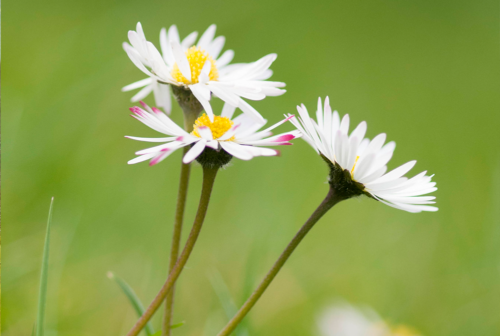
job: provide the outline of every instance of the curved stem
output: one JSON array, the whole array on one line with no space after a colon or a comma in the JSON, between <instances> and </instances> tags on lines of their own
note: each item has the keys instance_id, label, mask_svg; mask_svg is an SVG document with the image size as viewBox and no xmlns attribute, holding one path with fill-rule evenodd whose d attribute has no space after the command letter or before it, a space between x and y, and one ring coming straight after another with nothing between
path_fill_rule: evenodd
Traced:
<instances>
[{"instance_id":1,"label":"curved stem","mask_svg":"<svg viewBox=\"0 0 500 336\"><path fill-rule=\"evenodd\" d=\"M141 317L127 335L128 336L137 336L154 314L160 306L173 287L174 284L180 275L193 249L203 224L209 203L210 197L218 168L203 168L203 183L199 206L191 231L184 248L176 263L160 291Z\"/></svg>"},{"instance_id":2,"label":"curved stem","mask_svg":"<svg viewBox=\"0 0 500 336\"><path fill-rule=\"evenodd\" d=\"M337 203L344 199L338 196L337 196L331 187L326 197L297 233L285 249L257 288L236 314L223 329L219 332L218 336L227 336L231 334L237 326L248 313L256 303L268 287L292 253L306 235L320 218Z\"/></svg>"},{"instance_id":3,"label":"curved stem","mask_svg":"<svg viewBox=\"0 0 500 336\"><path fill-rule=\"evenodd\" d=\"M191 164L187 164L181 163L181 169L179 187L172 240L170 256L169 275L177 262L181 238L183 221L188 189L191 166ZM162 326L162 336L170 336L173 314L174 295L175 287L173 287L165 300L165 307ZM184 127L187 132L191 132L193 129L193 125L197 117L197 113L188 111L184 111ZM183 156L189 151L190 146L184 147Z\"/></svg>"}]
</instances>

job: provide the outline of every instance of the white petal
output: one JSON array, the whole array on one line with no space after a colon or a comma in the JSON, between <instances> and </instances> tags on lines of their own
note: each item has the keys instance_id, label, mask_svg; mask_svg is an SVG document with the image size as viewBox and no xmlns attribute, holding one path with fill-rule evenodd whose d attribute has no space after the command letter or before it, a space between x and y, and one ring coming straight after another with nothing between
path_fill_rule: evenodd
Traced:
<instances>
[{"instance_id":1,"label":"white petal","mask_svg":"<svg viewBox=\"0 0 500 336\"><path fill-rule=\"evenodd\" d=\"M232 50L226 50L221 56L221 57L217 59L216 64L218 69L220 69L224 67L231 62L234 57L234 51Z\"/></svg>"},{"instance_id":2,"label":"white petal","mask_svg":"<svg viewBox=\"0 0 500 336\"><path fill-rule=\"evenodd\" d=\"M211 68L211 62L207 59L204 64L200 73L199 78L199 83L203 84L207 83L210 79L209 80L209 75Z\"/></svg>"},{"instance_id":3,"label":"white petal","mask_svg":"<svg viewBox=\"0 0 500 336\"><path fill-rule=\"evenodd\" d=\"M215 39L210 45L207 51L213 59L217 59L224 45L225 41L225 37L224 36L220 36L216 38Z\"/></svg>"},{"instance_id":4,"label":"white petal","mask_svg":"<svg viewBox=\"0 0 500 336\"><path fill-rule=\"evenodd\" d=\"M186 153L183 159L183 164L187 164L191 162L197 158L203 151L205 149L206 141L204 140L200 140Z\"/></svg>"},{"instance_id":5,"label":"white petal","mask_svg":"<svg viewBox=\"0 0 500 336\"><path fill-rule=\"evenodd\" d=\"M215 34L216 29L216 25L214 24L213 24L207 28L207 29L203 34L198 42L197 46L201 48L206 50L211 43Z\"/></svg>"},{"instance_id":6,"label":"white petal","mask_svg":"<svg viewBox=\"0 0 500 336\"><path fill-rule=\"evenodd\" d=\"M125 92L137 89L138 88L145 86L152 83L153 79L150 77L133 83L126 86L122 88L122 91Z\"/></svg>"},{"instance_id":7,"label":"white petal","mask_svg":"<svg viewBox=\"0 0 500 336\"><path fill-rule=\"evenodd\" d=\"M161 152L155 157L150 161L149 165L151 166L155 165L159 163L169 156L178 149L184 146L175 146L177 147L168 148L170 149Z\"/></svg>"},{"instance_id":8,"label":"white petal","mask_svg":"<svg viewBox=\"0 0 500 336\"><path fill-rule=\"evenodd\" d=\"M154 87L154 89L156 105L164 108L166 113L169 114L171 113L171 98L170 89L169 85L162 84L160 83L156 83Z\"/></svg>"},{"instance_id":9,"label":"white petal","mask_svg":"<svg viewBox=\"0 0 500 336\"><path fill-rule=\"evenodd\" d=\"M149 95L153 89L153 85L148 85L142 89L130 99L132 102L136 102L141 100L145 98L145 97Z\"/></svg>"},{"instance_id":10,"label":"white petal","mask_svg":"<svg viewBox=\"0 0 500 336\"><path fill-rule=\"evenodd\" d=\"M211 147L213 149L218 150L219 148L219 142L215 140L209 140L211 141L207 141L206 145L207 147Z\"/></svg>"},{"instance_id":11,"label":"white petal","mask_svg":"<svg viewBox=\"0 0 500 336\"><path fill-rule=\"evenodd\" d=\"M127 44L123 44L124 48L131 61L142 71L146 74L151 77L154 77L152 73L145 67L141 60L141 57L136 50L131 47L131 46Z\"/></svg>"},{"instance_id":12,"label":"white petal","mask_svg":"<svg viewBox=\"0 0 500 336\"><path fill-rule=\"evenodd\" d=\"M179 35L178 30L175 24L173 25L171 25L168 31L168 35L169 43L176 42L180 44L180 39Z\"/></svg>"},{"instance_id":13,"label":"white petal","mask_svg":"<svg viewBox=\"0 0 500 336\"><path fill-rule=\"evenodd\" d=\"M389 181L396 179L402 176L412 169L416 163L416 161L410 161L393 170L380 178L381 179L375 180L376 184L380 184Z\"/></svg>"},{"instance_id":14,"label":"white petal","mask_svg":"<svg viewBox=\"0 0 500 336\"><path fill-rule=\"evenodd\" d=\"M214 83L209 83L208 85L210 89L215 95L226 103L234 106L238 106L239 104L240 98L225 87L223 86L217 85Z\"/></svg>"},{"instance_id":15,"label":"white petal","mask_svg":"<svg viewBox=\"0 0 500 336\"><path fill-rule=\"evenodd\" d=\"M251 106L242 99L240 97L238 107L244 112L248 114L255 119L255 121L262 123L265 123L265 119Z\"/></svg>"},{"instance_id":16,"label":"white petal","mask_svg":"<svg viewBox=\"0 0 500 336\"><path fill-rule=\"evenodd\" d=\"M249 160L253 158L253 156L249 151L245 150L245 146L229 142L221 142L220 144L224 150L235 157L236 157L242 160Z\"/></svg>"},{"instance_id":17,"label":"white petal","mask_svg":"<svg viewBox=\"0 0 500 336\"><path fill-rule=\"evenodd\" d=\"M156 151L155 153L151 153L139 156L133 159L128 161L127 163L129 164L133 164L145 161L157 155Z\"/></svg>"},{"instance_id":18,"label":"white petal","mask_svg":"<svg viewBox=\"0 0 500 336\"><path fill-rule=\"evenodd\" d=\"M391 141L384 145L380 151L380 155L384 154L388 152L393 152L395 150L396 144L394 141Z\"/></svg>"},{"instance_id":19,"label":"white petal","mask_svg":"<svg viewBox=\"0 0 500 336\"><path fill-rule=\"evenodd\" d=\"M197 129L198 133L200 136L202 138L208 141L213 140L213 136L211 130L208 126L199 126Z\"/></svg>"},{"instance_id":20,"label":"white petal","mask_svg":"<svg viewBox=\"0 0 500 336\"><path fill-rule=\"evenodd\" d=\"M379 152L383 145L386 139L386 134L384 133L377 135L370 143L366 149L364 153L364 155L371 153L375 153Z\"/></svg>"},{"instance_id":21,"label":"white petal","mask_svg":"<svg viewBox=\"0 0 500 336\"><path fill-rule=\"evenodd\" d=\"M357 137L360 143L362 141L366 133L367 128L367 124L364 120L363 122L361 122L351 134L350 137Z\"/></svg>"},{"instance_id":22,"label":"white petal","mask_svg":"<svg viewBox=\"0 0 500 336\"><path fill-rule=\"evenodd\" d=\"M189 81L187 82L191 82L191 72L189 62L182 48L178 42L172 42L171 45L173 52L174 57L178 67L183 76Z\"/></svg>"},{"instance_id":23,"label":"white petal","mask_svg":"<svg viewBox=\"0 0 500 336\"><path fill-rule=\"evenodd\" d=\"M317 119L318 126L319 126L322 130L324 126L323 119L323 114L322 101L320 96L318 99L316 115Z\"/></svg>"},{"instance_id":24,"label":"white petal","mask_svg":"<svg viewBox=\"0 0 500 336\"><path fill-rule=\"evenodd\" d=\"M209 102L210 96L210 91L208 91L208 99L206 99L207 95L206 90L208 90L205 85L201 84L197 83L199 84L191 85L189 87L193 94L198 100L203 107L209 118L213 123L214 117L213 111Z\"/></svg>"},{"instance_id":25,"label":"white petal","mask_svg":"<svg viewBox=\"0 0 500 336\"><path fill-rule=\"evenodd\" d=\"M181 44L182 48L187 50L189 48L194 45L195 42L198 34L197 32L193 32L190 34L185 38L183 40Z\"/></svg>"},{"instance_id":26,"label":"white petal","mask_svg":"<svg viewBox=\"0 0 500 336\"><path fill-rule=\"evenodd\" d=\"M356 155L359 143L359 141L357 137L350 137L349 140L349 145L346 163L346 168L350 171L351 171L355 163L356 159Z\"/></svg>"},{"instance_id":27,"label":"white petal","mask_svg":"<svg viewBox=\"0 0 500 336\"><path fill-rule=\"evenodd\" d=\"M227 103L225 103L223 107L221 115L222 117L226 117L230 119L232 119L234 113L236 109L236 106L231 105Z\"/></svg>"},{"instance_id":28,"label":"white petal","mask_svg":"<svg viewBox=\"0 0 500 336\"><path fill-rule=\"evenodd\" d=\"M174 65L175 61L172 48L169 42L167 32L165 28L162 28L160 32L160 45L162 52L164 61L171 67Z\"/></svg>"},{"instance_id":29,"label":"white petal","mask_svg":"<svg viewBox=\"0 0 500 336\"><path fill-rule=\"evenodd\" d=\"M340 126L341 133L348 134L349 126L350 119L348 114L346 114L342 119Z\"/></svg>"},{"instance_id":30,"label":"white petal","mask_svg":"<svg viewBox=\"0 0 500 336\"><path fill-rule=\"evenodd\" d=\"M387 170L387 166L384 166L380 168L371 173L365 177L364 176L362 184L367 184L372 182L381 177Z\"/></svg>"},{"instance_id":31,"label":"white petal","mask_svg":"<svg viewBox=\"0 0 500 336\"><path fill-rule=\"evenodd\" d=\"M125 136L125 137L133 140L149 142L166 142L175 140L178 137L173 137L155 138L149 138L139 137L129 136Z\"/></svg>"}]
</instances>

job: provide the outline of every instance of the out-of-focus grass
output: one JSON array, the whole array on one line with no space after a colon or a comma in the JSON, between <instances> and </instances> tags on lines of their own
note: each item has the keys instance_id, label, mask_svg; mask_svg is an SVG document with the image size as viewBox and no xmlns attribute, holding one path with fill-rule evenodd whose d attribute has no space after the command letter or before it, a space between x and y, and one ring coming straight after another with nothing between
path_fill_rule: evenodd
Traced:
<instances>
[{"instance_id":1,"label":"out-of-focus grass","mask_svg":"<svg viewBox=\"0 0 500 336\"><path fill-rule=\"evenodd\" d=\"M37 316L35 324L35 329L34 336L44 336L45 332L45 314L47 303L48 274L49 268L50 242L50 237L52 218L53 211L54 197L52 197L49 210L46 228L45 240L42 255L42 260L40 274L40 279L38 300L37 309Z\"/></svg>"},{"instance_id":2,"label":"out-of-focus grass","mask_svg":"<svg viewBox=\"0 0 500 336\"><path fill-rule=\"evenodd\" d=\"M175 23L183 36L194 30L203 31L210 23L218 24L218 33L227 36L226 47L236 50L235 62L248 62L275 51L278 55L272 79L287 82L287 94L252 104L272 123L304 102L313 111L318 96L329 95L333 105L341 114L349 113L354 123L367 120L369 137L385 131L398 144L390 169L412 159L418 159L415 173L428 169L438 183L438 213L408 214L367 199L345 201L330 212L308 236L248 318L253 332L259 335L313 335L316 313L338 296L354 303L368 304L390 320L415 326L426 335L495 335L499 334L500 254L498 162L500 85L498 13L498 1L323 1L199 1L195 2L75 1L50 0L41 2L21 0L3 3L2 194L4 256L2 330L5 336L29 335L36 312L40 252L43 244L46 198L56 195L59 208L54 218L46 321L47 335L122 335L137 317L126 299L105 276L110 268L125 278L147 305L165 280L179 171L180 152L155 167L125 164L143 144L125 139L123 135L152 136L156 134L128 116L130 93L119 92L121 87L144 77L120 49L129 29L141 20L148 38L157 44L160 28ZM219 175L203 233L177 288L175 321L187 321L174 332L179 336L200 335L209 326L217 331L228 320L206 274L217 268L240 305L249 259L255 265L255 282L259 280L326 192L326 166L302 140L291 147L284 148L280 158L258 158L249 162L235 161ZM184 228L189 231L200 190L201 170L194 167ZM181 115L177 106L172 114L178 122ZM159 317L152 322L158 329Z\"/></svg>"},{"instance_id":3,"label":"out-of-focus grass","mask_svg":"<svg viewBox=\"0 0 500 336\"><path fill-rule=\"evenodd\" d=\"M127 298L131 306L135 311L137 315L137 318L139 318L143 315L145 311L144 306L141 301L137 296L135 292L126 281L118 276L111 272L108 272L108 278L116 283L120 288L124 294ZM146 336L150 336L155 333L153 328L150 322L148 322L143 330Z\"/></svg>"}]
</instances>

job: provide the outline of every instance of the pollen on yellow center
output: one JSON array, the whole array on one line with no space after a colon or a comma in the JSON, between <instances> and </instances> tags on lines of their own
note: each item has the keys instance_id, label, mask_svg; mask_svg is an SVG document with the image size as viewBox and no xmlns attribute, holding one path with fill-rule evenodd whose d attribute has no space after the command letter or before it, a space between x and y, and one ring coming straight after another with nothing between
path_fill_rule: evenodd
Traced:
<instances>
[{"instance_id":1,"label":"pollen on yellow center","mask_svg":"<svg viewBox=\"0 0 500 336\"><path fill-rule=\"evenodd\" d=\"M199 76L204 65L207 60L211 63L211 67L209 75L209 79L213 81L218 80L218 71L215 60L208 54L205 50L195 46L191 46L185 53L189 63L191 72L191 82L183 76L176 62L171 72L173 79L177 81L186 84L195 84L199 82Z\"/></svg>"},{"instance_id":2,"label":"pollen on yellow center","mask_svg":"<svg viewBox=\"0 0 500 336\"><path fill-rule=\"evenodd\" d=\"M212 123L208 117L205 113L195 121L194 128L193 132L191 134L197 137L201 137L198 132L198 128L201 126L207 126L211 131L214 139L218 139L222 136L233 126L234 122L229 119L230 118L218 116L214 116L214 120ZM233 139L234 137L231 138L227 140Z\"/></svg>"}]
</instances>

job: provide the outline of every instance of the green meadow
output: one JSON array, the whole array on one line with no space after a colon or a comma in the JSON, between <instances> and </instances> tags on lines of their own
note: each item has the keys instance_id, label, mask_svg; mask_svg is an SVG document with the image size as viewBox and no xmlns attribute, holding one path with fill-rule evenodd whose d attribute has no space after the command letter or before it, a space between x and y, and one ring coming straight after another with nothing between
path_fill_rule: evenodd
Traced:
<instances>
[{"instance_id":1,"label":"green meadow","mask_svg":"<svg viewBox=\"0 0 500 336\"><path fill-rule=\"evenodd\" d=\"M383 132L398 144L389 170L416 158L417 164L410 177L426 169L437 183L437 213L410 214L363 197L342 202L326 215L308 235L247 318L244 327L249 336L318 336L317 316L337 299L371 307L390 323L410 325L426 336L491 336L500 335L500 61L499 1L404 1L386 0L364 1L111 1L13 0L3 2L2 33L2 335L7 336L31 335L36 317L42 257L50 199L55 196L51 229L45 336L124 336L136 320L136 314L118 285L107 277L109 270L127 282L146 306L150 303L166 279L181 159L181 150L156 166L126 164L136 152L150 144L125 139L125 135L155 137L159 134L129 116L133 92L121 93L121 87L146 77L130 62L121 45L139 20L148 38L159 47L159 29L176 24L182 37L195 30L201 33L212 23L217 24L217 34L226 36L225 48L236 51L234 62L252 62L269 53L278 53L271 80L286 82L287 94L251 103L271 124L296 111L296 105L304 103L312 113L319 97L329 96L333 108L351 117L351 127L364 120L368 122L368 138ZM178 282L174 323L186 322L174 331L175 336L213 336L227 323L229 310L241 305L328 190L327 167L304 140L296 139L293 146L281 147L281 157L259 157L247 162L235 159L218 175L204 227L192 255ZM196 211L201 188L201 166L193 164L183 235L186 239ZM182 112L175 102L171 118L182 123ZM153 329L160 330L161 312L152 320ZM221 100L211 99L217 115L222 110ZM293 130L288 122L280 130ZM154 105L152 94L144 100Z\"/></svg>"}]
</instances>

